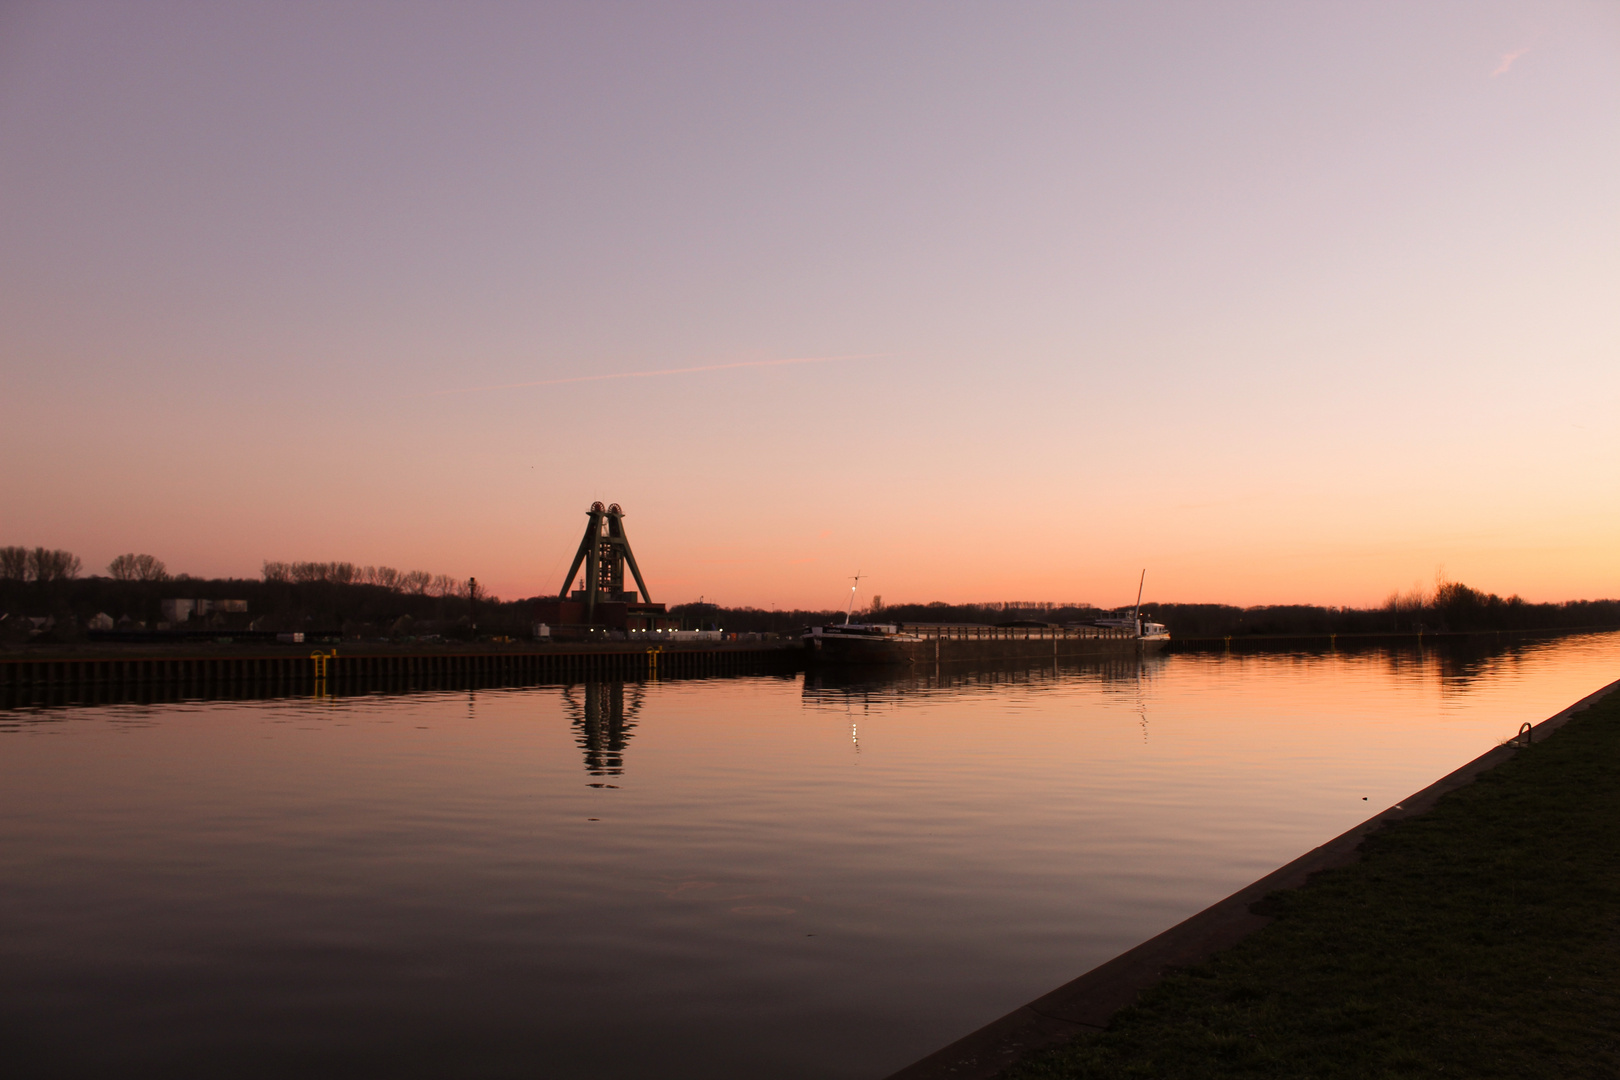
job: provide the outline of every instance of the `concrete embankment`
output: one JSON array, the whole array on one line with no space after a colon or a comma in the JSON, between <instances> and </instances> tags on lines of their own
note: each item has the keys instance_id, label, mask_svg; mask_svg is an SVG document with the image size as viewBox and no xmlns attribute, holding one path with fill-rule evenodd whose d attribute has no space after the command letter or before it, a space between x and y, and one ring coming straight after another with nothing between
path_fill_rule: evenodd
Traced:
<instances>
[{"instance_id":1,"label":"concrete embankment","mask_svg":"<svg viewBox=\"0 0 1620 1080\"><path fill-rule=\"evenodd\" d=\"M1620 696L1615 682L1320 847L1128 952L900 1071L891 1080L1152 1076L1359 1076L1438 1072L1456 1075L1612 1075L1620 1062L1612 1019L1620 1002L1620 828ZM1547 739L1594 705L1567 733Z\"/></svg>"}]
</instances>

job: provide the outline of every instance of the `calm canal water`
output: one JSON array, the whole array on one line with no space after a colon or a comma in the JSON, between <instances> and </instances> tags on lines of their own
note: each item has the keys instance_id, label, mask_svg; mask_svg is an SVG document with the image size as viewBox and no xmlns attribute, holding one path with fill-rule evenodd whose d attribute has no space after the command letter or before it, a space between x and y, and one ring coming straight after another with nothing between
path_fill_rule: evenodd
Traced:
<instances>
[{"instance_id":1,"label":"calm canal water","mask_svg":"<svg viewBox=\"0 0 1620 1080\"><path fill-rule=\"evenodd\" d=\"M31 1075L877 1078L1183 919L1620 675L1620 635L1604 633L1471 653L1369 651L1318 655L1175 655L1111 666L963 671L864 681L761 677L390 696L0 712L0 1046Z\"/></svg>"}]
</instances>

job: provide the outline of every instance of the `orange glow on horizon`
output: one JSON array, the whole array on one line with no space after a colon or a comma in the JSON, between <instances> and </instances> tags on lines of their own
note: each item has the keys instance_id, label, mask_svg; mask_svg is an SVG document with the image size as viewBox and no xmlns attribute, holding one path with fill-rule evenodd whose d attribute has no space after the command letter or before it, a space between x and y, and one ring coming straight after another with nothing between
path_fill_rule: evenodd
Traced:
<instances>
[{"instance_id":1,"label":"orange glow on horizon","mask_svg":"<svg viewBox=\"0 0 1620 1080\"><path fill-rule=\"evenodd\" d=\"M477 579L505 598L556 591L591 501L618 501L656 601L834 609L857 568L888 602L1035 600L1126 603L1143 566L1158 601L1371 605L1436 575L1534 601L1620 597L1620 249L1613 243L1620 146L1611 136L1620 80L1612 9L1587 7L1479 12L1311 7L1260 24L1232 10L1081 7L941 10L764 8L710 26L649 4L631 22L597 8L491 7L453 22L416 10L381 36L359 10L36 5L7 25L0 164L0 543L72 549L95 572L121 552L148 552L197 577L258 575L263 560L340 560Z\"/></svg>"}]
</instances>

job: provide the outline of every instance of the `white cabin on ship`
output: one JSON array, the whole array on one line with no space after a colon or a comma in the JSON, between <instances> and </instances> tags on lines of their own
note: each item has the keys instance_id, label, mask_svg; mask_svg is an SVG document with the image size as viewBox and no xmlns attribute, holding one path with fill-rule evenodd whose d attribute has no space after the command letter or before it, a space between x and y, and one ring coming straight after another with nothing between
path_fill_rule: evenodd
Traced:
<instances>
[{"instance_id":1,"label":"white cabin on ship","mask_svg":"<svg viewBox=\"0 0 1620 1080\"><path fill-rule=\"evenodd\" d=\"M1106 618L1094 620L1094 625L1106 628L1131 630L1139 640L1146 642L1155 641L1168 641L1170 637L1165 624L1127 617L1129 618Z\"/></svg>"}]
</instances>

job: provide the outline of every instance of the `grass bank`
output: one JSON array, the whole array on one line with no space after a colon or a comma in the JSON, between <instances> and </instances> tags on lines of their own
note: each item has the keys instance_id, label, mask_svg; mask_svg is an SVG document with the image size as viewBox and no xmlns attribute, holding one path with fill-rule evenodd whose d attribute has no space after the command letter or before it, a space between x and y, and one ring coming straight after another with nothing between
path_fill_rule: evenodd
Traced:
<instances>
[{"instance_id":1,"label":"grass bank","mask_svg":"<svg viewBox=\"0 0 1620 1080\"><path fill-rule=\"evenodd\" d=\"M1136 1077L1612 1077L1620 1075L1620 696L1618 691L1576 715L1556 733L1439 801L1430 812L1398 823L1368 838L1361 861L1317 875L1302 889L1275 894L1263 902L1276 921L1204 964L1172 975L1114 1018L1109 1028L1023 1062L1002 1075L1012 1080Z\"/></svg>"}]
</instances>

